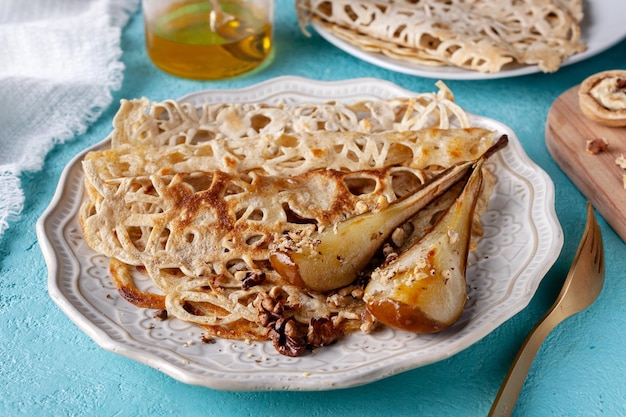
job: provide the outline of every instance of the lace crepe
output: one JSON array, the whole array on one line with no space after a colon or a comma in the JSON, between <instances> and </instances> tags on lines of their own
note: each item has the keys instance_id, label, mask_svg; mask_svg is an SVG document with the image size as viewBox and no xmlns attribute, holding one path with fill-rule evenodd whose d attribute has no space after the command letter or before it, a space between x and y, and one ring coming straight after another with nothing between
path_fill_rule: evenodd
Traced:
<instances>
[{"instance_id":1,"label":"lace crepe","mask_svg":"<svg viewBox=\"0 0 626 417\"><path fill-rule=\"evenodd\" d=\"M506 65L537 65L544 72L555 72L567 57L585 50L585 46L581 41L579 24L583 17L582 0L356 0L296 0L301 26L305 27L309 21L313 20L341 39L368 52L381 53L389 57L429 66L452 66L487 73L500 72Z\"/></svg>"},{"instance_id":2,"label":"lace crepe","mask_svg":"<svg viewBox=\"0 0 626 417\"><path fill-rule=\"evenodd\" d=\"M165 309L168 315L203 326L209 335L237 339L272 339L279 352L292 355L300 354L287 349L302 343L283 343L283 334L274 341L270 319L286 314L294 327L330 337L360 329L367 332L372 324L359 297L363 289L356 283L328 294L301 288L286 281L269 266L269 253L278 236L330 228L349 217L378 210L421 188L428 178L457 162L476 159L493 143L494 131L472 126L467 113L454 103L451 92L440 82L439 91L406 98L345 103L315 103L293 106L258 103L189 105L171 100L152 103L145 99L125 100L115 118L110 149L89 152L83 162L87 198L83 203L79 217L86 242L93 249L111 258L110 268L113 281L124 298L139 307ZM422 233L442 208L436 205L415 217L410 235ZM485 186L478 213L484 212L492 186ZM156 288L148 290L139 287L145 273ZM306 345L320 346L330 341L307 337ZM481 229L478 214L475 219L477 234ZM320 321L327 323L320 332Z\"/></svg>"}]
</instances>

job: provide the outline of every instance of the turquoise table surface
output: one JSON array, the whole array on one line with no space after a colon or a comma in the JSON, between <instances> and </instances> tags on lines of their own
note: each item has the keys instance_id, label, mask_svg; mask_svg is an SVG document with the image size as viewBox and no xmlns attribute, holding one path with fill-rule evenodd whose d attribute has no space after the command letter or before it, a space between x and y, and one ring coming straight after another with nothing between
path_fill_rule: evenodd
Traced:
<instances>
[{"instance_id":1,"label":"turquoise table surface","mask_svg":"<svg viewBox=\"0 0 626 417\"><path fill-rule=\"evenodd\" d=\"M447 81L458 103L466 110L501 121L514 129L528 155L554 180L556 192L556 212L563 229L565 243L559 256L526 309L472 346L448 359L359 387L330 391L300 392L227 392L183 384L152 368L103 349L78 328L47 295L47 268L36 238L35 224L50 202L63 169L75 154L105 137L110 132L112 119L122 98L148 97L153 100L176 98L196 90L240 88L282 75L295 75L321 80L339 80L361 77L377 77L418 92L435 91L435 80L396 73L360 61L332 46L315 33L308 39L299 29L292 0L276 2L275 57L262 71L220 82L203 82L179 79L155 69L145 54L141 12L136 13L122 33L123 62L126 66L123 88L114 93L114 102L86 133L51 151L41 172L23 174L21 178L26 198L25 208L20 218L12 222L0 245L0 416L276 416L486 416L510 364L527 333L551 305L558 294L584 228L586 200L549 155L544 140L544 128L550 106L559 95L594 72L626 67L626 41L590 59L561 69L556 74L535 74L514 78L476 81ZM548 337L535 360L515 410L515 416L626 416L626 245L600 217L606 252L606 285L598 300L587 310L559 325Z\"/></svg>"}]
</instances>

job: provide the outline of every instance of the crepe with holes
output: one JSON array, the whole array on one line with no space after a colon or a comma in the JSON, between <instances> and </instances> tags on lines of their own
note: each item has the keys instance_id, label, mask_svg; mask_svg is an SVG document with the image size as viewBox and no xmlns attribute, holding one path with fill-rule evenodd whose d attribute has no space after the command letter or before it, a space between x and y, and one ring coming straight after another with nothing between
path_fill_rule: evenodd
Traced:
<instances>
[{"instance_id":1,"label":"crepe with holes","mask_svg":"<svg viewBox=\"0 0 626 417\"><path fill-rule=\"evenodd\" d=\"M581 39L580 21L583 17L582 0L576 0L474 0L470 1L460 0L421 0L417 2L409 0L341 0L337 1L319 0L297 0L297 6L302 28L313 20L339 38L368 52L383 54L392 58L427 66L449 66L487 73L495 73L514 65L537 65L543 72L554 72L560 67L565 59L586 49Z\"/></svg>"},{"instance_id":2,"label":"crepe with holes","mask_svg":"<svg viewBox=\"0 0 626 417\"><path fill-rule=\"evenodd\" d=\"M272 339L279 352L291 355L301 354L303 347L317 347L333 342L343 334L354 331L371 331L377 323L368 313L361 298L368 271L350 285L324 294L289 284L273 271L268 259L270 247L285 234L299 235L334 227L338 222L368 212L375 212L416 191L438 173L459 162L477 159L494 141L494 132L470 125L468 115L454 103L451 93L440 83L440 91L406 98L348 103L315 103L292 106L260 103L208 104L199 108L173 101L151 103L146 100L125 101L116 117L111 149L90 152L83 160L87 195L78 216L88 246L112 259L110 272L122 297L140 307L166 310L171 316L203 326L208 335L236 339ZM430 228L440 210L454 198L456 191L451 189L404 225L372 261L372 267L381 262L389 250L399 250ZM479 216L485 211L493 186L493 177L488 174L475 219L475 235L481 234ZM138 287L136 277L148 275L155 288L148 291ZM305 340L297 343L286 336L291 328Z\"/></svg>"}]
</instances>

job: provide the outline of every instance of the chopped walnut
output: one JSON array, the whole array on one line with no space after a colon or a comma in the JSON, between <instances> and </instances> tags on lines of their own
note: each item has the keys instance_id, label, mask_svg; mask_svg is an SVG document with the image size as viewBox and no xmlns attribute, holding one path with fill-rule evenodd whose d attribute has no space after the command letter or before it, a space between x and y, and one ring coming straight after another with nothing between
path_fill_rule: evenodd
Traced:
<instances>
[{"instance_id":1,"label":"chopped walnut","mask_svg":"<svg viewBox=\"0 0 626 417\"><path fill-rule=\"evenodd\" d=\"M309 322L307 337L307 344L313 348L325 346L332 344L339 338L341 332L333 324L332 320L328 318L314 318Z\"/></svg>"},{"instance_id":2,"label":"chopped walnut","mask_svg":"<svg viewBox=\"0 0 626 417\"><path fill-rule=\"evenodd\" d=\"M389 206L389 202L386 197L385 197L381 195L377 198L375 210L372 211L378 211L383 209Z\"/></svg>"},{"instance_id":3,"label":"chopped walnut","mask_svg":"<svg viewBox=\"0 0 626 417\"><path fill-rule=\"evenodd\" d=\"M286 234L280 236L274 244L273 249L285 252L297 252L301 251L305 248L315 249L319 244L320 242L312 237L311 236L313 229L309 228L304 230L291 231Z\"/></svg>"},{"instance_id":4,"label":"chopped walnut","mask_svg":"<svg viewBox=\"0 0 626 417\"><path fill-rule=\"evenodd\" d=\"M302 355L306 349L306 334L303 328L303 325L292 318L281 318L271 324L268 328L268 336L272 341L276 350L280 353L286 356L295 357Z\"/></svg>"},{"instance_id":5,"label":"chopped walnut","mask_svg":"<svg viewBox=\"0 0 626 417\"><path fill-rule=\"evenodd\" d=\"M352 297L358 300L362 299L364 295L364 288L362 287L355 287L350 293Z\"/></svg>"},{"instance_id":6,"label":"chopped walnut","mask_svg":"<svg viewBox=\"0 0 626 417\"><path fill-rule=\"evenodd\" d=\"M360 200L356 202L355 209L354 209L356 214L362 214L368 211L370 209L369 208L366 203Z\"/></svg>"},{"instance_id":7,"label":"chopped walnut","mask_svg":"<svg viewBox=\"0 0 626 417\"><path fill-rule=\"evenodd\" d=\"M388 265L398 259L398 254L395 252L390 252L392 253L387 254L381 266L384 266Z\"/></svg>"},{"instance_id":8,"label":"chopped walnut","mask_svg":"<svg viewBox=\"0 0 626 417\"><path fill-rule=\"evenodd\" d=\"M340 298L342 298L350 295L354 287L355 286L345 286L347 287L343 287L337 290L337 292L335 295ZM331 295L327 298L331 298L335 296Z\"/></svg>"},{"instance_id":9,"label":"chopped walnut","mask_svg":"<svg viewBox=\"0 0 626 417\"><path fill-rule=\"evenodd\" d=\"M394 247L390 244L389 243L385 243L383 246L382 251L383 256L386 257L390 255L391 254L395 253L395 251Z\"/></svg>"},{"instance_id":10,"label":"chopped walnut","mask_svg":"<svg viewBox=\"0 0 626 417\"><path fill-rule=\"evenodd\" d=\"M393 243L396 247L400 247L403 245L405 238L405 230L399 227L392 232L391 239Z\"/></svg>"},{"instance_id":11,"label":"chopped walnut","mask_svg":"<svg viewBox=\"0 0 626 417\"><path fill-rule=\"evenodd\" d=\"M286 356L294 357L302 355L306 348L306 331L303 324L299 323L292 317L285 317L285 308L282 303L274 299L268 294L259 294L255 300L255 303L261 324L268 329L268 336L277 351Z\"/></svg>"},{"instance_id":12,"label":"chopped walnut","mask_svg":"<svg viewBox=\"0 0 626 417\"><path fill-rule=\"evenodd\" d=\"M391 236L391 240L393 244L398 248L402 247L410 236L414 233L414 226L411 222L407 222L402 225L394 230Z\"/></svg>"},{"instance_id":13,"label":"chopped walnut","mask_svg":"<svg viewBox=\"0 0 626 417\"><path fill-rule=\"evenodd\" d=\"M265 273L261 272L251 271L247 271L244 276L242 280L242 289L248 289L264 282L265 280Z\"/></svg>"},{"instance_id":14,"label":"chopped walnut","mask_svg":"<svg viewBox=\"0 0 626 417\"><path fill-rule=\"evenodd\" d=\"M255 303L260 321L262 326L266 327L272 323L283 317L284 309L283 304L277 301L267 294L261 293L256 297Z\"/></svg>"},{"instance_id":15,"label":"chopped walnut","mask_svg":"<svg viewBox=\"0 0 626 417\"><path fill-rule=\"evenodd\" d=\"M273 300L280 301L282 302L288 298L288 294L281 286L277 285L271 288L268 294Z\"/></svg>"},{"instance_id":16,"label":"chopped walnut","mask_svg":"<svg viewBox=\"0 0 626 417\"><path fill-rule=\"evenodd\" d=\"M365 333L370 333L374 328L376 324L376 320L369 310L365 309L364 309L361 315L361 323L360 330Z\"/></svg>"},{"instance_id":17,"label":"chopped walnut","mask_svg":"<svg viewBox=\"0 0 626 417\"><path fill-rule=\"evenodd\" d=\"M608 142L606 139L602 138L595 138L597 139L588 140L586 143L586 151L592 155L596 155L604 151L608 148Z\"/></svg>"},{"instance_id":18,"label":"chopped walnut","mask_svg":"<svg viewBox=\"0 0 626 417\"><path fill-rule=\"evenodd\" d=\"M168 314L166 309L160 309L156 311L155 311L153 315L153 318L158 321L163 321L167 319L168 318Z\"/></svg>"}]
</instances>

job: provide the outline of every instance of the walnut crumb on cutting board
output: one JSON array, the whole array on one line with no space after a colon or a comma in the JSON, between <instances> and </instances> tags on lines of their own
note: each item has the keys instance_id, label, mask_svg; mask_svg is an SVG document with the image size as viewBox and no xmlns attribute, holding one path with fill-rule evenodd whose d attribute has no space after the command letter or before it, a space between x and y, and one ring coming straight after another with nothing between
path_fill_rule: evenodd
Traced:
<instances>
[{"instance_id":1,"label":"walnut crumb on cutting board","mask_svg":"<svg viewBox=\"0 0 626 417\"><path fill-rule=\"evenodd\" d=\"M587 140L586 145L586 151L591 154L594 155L598 154L608 149L608 141L604 138L595 138L597 139L593 139Z\"/></svg>"},{"instance_id":2,"label":"walnut crumb on cutting board","mask_svg":"<svg viewBox=\"0 0 626 417\"><path fill-rule=\"evenodd\" d=\"M596 155L603 152L607 150L609 145L607 140L603 138L597 138L595 139L591 139L586 141L586 152L593 155ZM616 165L625 170L626 170L626 151L619 156L615 160ZM626 191L626 174L623 174L623 180L622 178L623 186Z\"/></svg>"}]
</instances>

